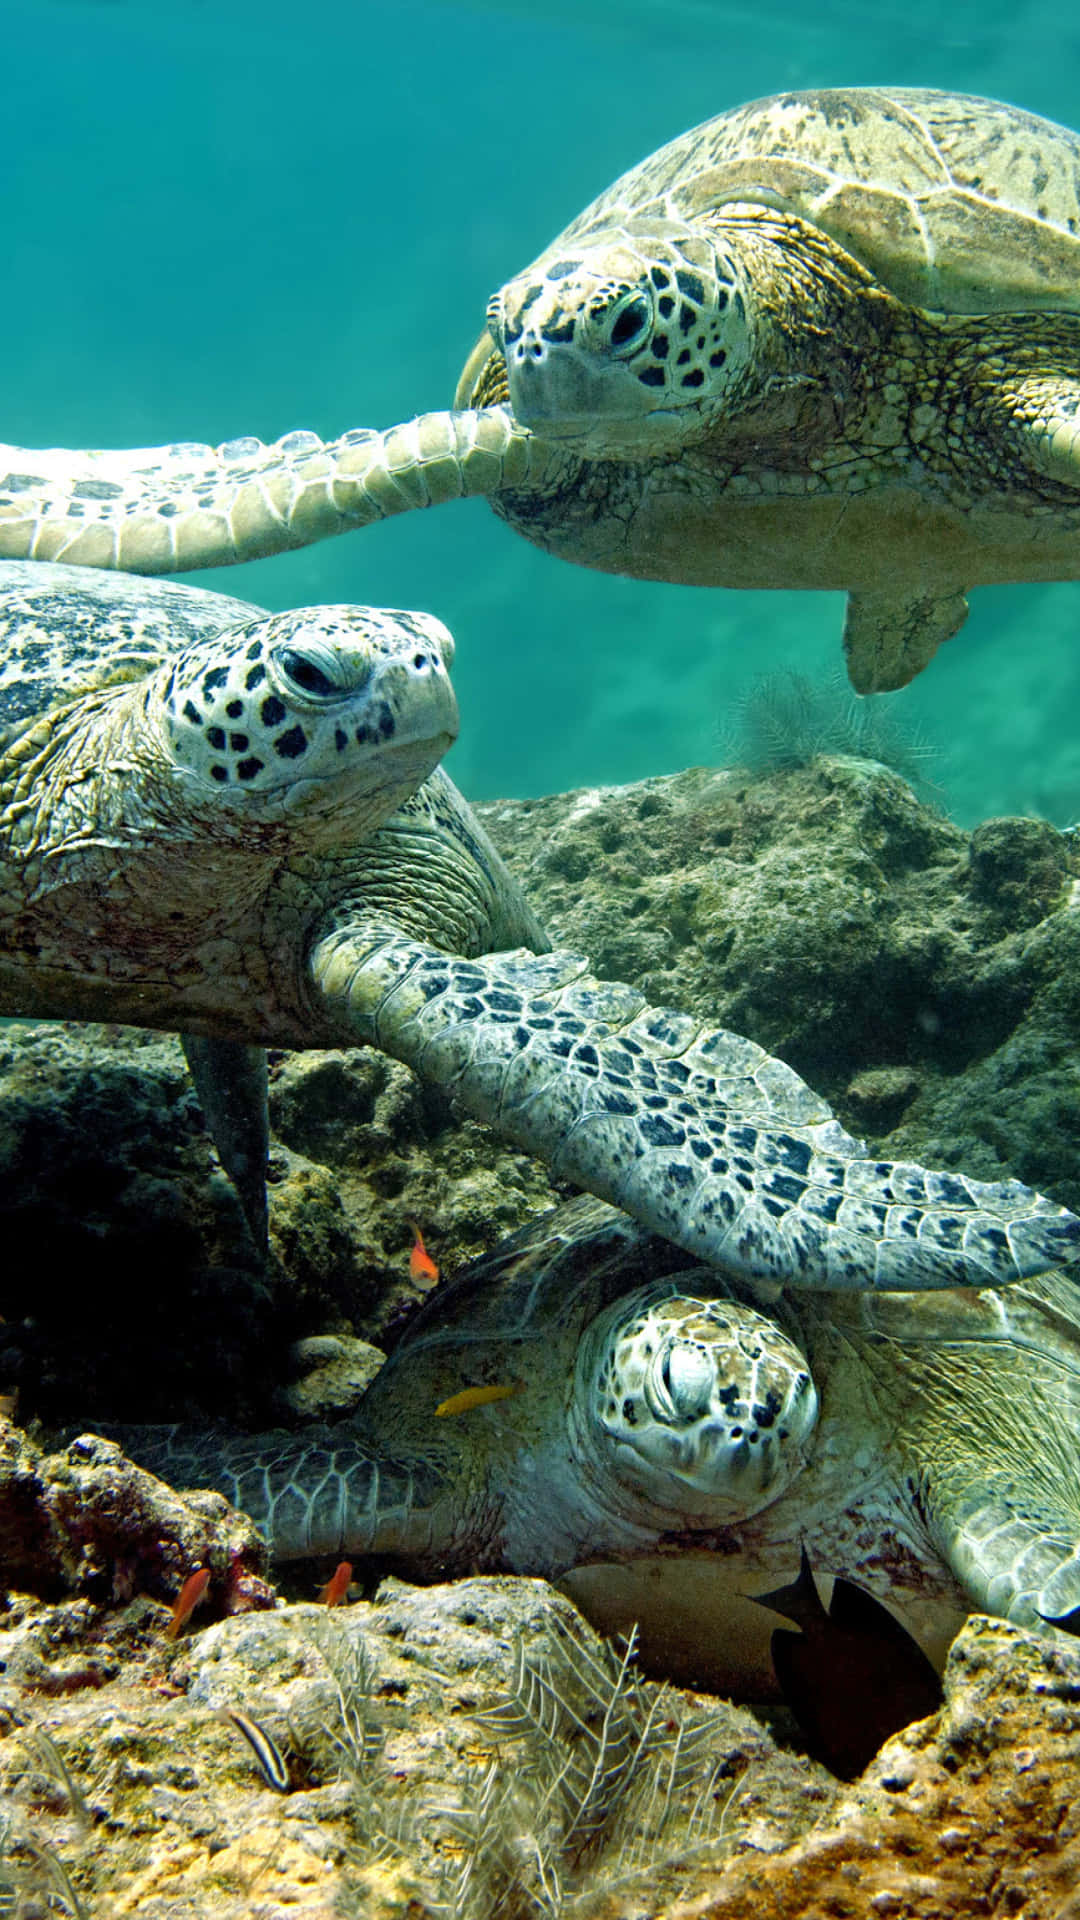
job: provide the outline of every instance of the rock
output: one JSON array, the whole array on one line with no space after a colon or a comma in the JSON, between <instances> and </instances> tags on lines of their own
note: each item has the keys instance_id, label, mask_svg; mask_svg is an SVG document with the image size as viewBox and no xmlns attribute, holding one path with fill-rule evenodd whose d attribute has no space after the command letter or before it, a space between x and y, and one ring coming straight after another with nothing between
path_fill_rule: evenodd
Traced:
<instances>
[{"instance_id":1,"label":"rock","mask_svg":"<svg viewBox=\"0 0 1080 1920\"><path fill-rule=\"evenodd\" d=\"M502 1577L419 1591L389 1580L372 1602L330 1611L305 1603L227 1619L171 1643L140 1601L110 1615L88 1605L26 1608L25 1635L66 1646L66 1685L44 1693L32 1672L6 1674L0 1699L0 1875L28 1895L58 1861L88 1911L158 1920L237 1920L281 1914L419 1920L458 1899L463 1920L480 1920L517 1882L517 1911L531 1911L541 1882L562 1887L563 1910L618 1920L809 1920L847 1914L918 1920L971 1920L989 1914L1068 1920L1080 1870L1080 1651L1061 1636L1047 1642L996 1621L972 1619L952 1649L942 1713L899 1734L856 1785L842 1791L819 1767L782 1747L748 1711L631 1680L563 1598L542 1582ZM290 1790L273 1790L230 1710L277 1744ZM651 1780L669 1781L676 1738L686 1761L682 1782L652 1794ZM96 1664L75 1667L91 1644Z\"/></svg>"},{"instance_id":2,"label":"rock","mask_svg":"<svg viewBox=\"0 0 1080 1920\"><path fill-rule=\"evenodd\" d=\"M124 1600L137 1590L172 1600L188 1574L203 1565L212 1569L212 1598L226 1610L270 1603L271 1593L263 1577L267 1552L252 1523L214 1492L179 1494L131 1463L114 1443L93 1434L74 1441L61 1453L46 1455L12 1423L0 1420L0 1574L7 1585L26 1585L40 1592L67 1591L105 1603Z\"/></svg>"},{"instance_id":3,"label":"rock","mask_svg":"<svg viewBox=\"0 0 1080 1920\"><path fill-rule=\"evenodd\" d=\"M303 1420L323 1420L337 1418L355 1406L385 1360L385 1354L370 1343L353 1338L323 1335L311 1337L296 1344L290 1356L301 1371L300 1377L284 1391L284 1397L292 1411Z\"/></svg>"},{"instance_id":4,"label":"rock","mask_svg":"<svg viewBox=\"0 0 1080 1920\"><path fill-rule=\"evenodd\" d=\"M845 1091L847 1101L862 1118L864 1124L877 1130L887 1129L898 1120L919 1090L920 1082L918 1074L910 1068L893 1066L866 1070L854 1076Z\"/></svg>"},{"instance_id":5,"label":"rock","mask_svg":"<svg viewBox=\"0 0 1080 1920\"><path fill-rule=\"evenodd\" d=\"M1077 838L1036 820L987 822L971 836L917 798L899 775L868 761L822 758L754 780L739 772L696 769L666 779L479 808L485 825L559 942L589 954L600 974L630 980L656 1001L692 1011L749 1037L783 1057L834 1103L841 1119L884 1157L913 1158L992 1179L1012 1173L1073 1207L1080 1206L1080 1066L1075 1040L1080 1018L1080 852Z\"/></svg>"},{"instance_id":6,"label":"rock","mask_svg":"<svg viewBox=\"0 0 1080 1920\"><path fill-rule=\"evenodd\" d=\"M1060 898L1069 869L1067 841L1046 821L1023 818L990 820L977 827L970 838L969 859L973 895L1011 925L1035 924L1046 917Z\"/></svg>"},{"instance_id":7,"label":"rock","mask_svg":"<svg viewBox=\"0 0 1080 1920\"><path fill-rule=\"evenodd\" d=\"M981 1915L1023 1916L1023 1920L1076 1920L1080 1882L1080 1649L1060 1636L1047 1642L997 1620L972 1617L954 1643L946 1672L944 1710L892 1739L857 1784L843 1793L812 1835L764 1861L749 1855L721 1870L710 1895L660 1909L669 1920L789 1920L846 1914L897 1916L897 1920L972 1920Z\"/></svg>"},{"instance_id":8,"label":"rock","mask_svg":"<svg viewBox=\"0 0 1080 1920\"><path fill-rule=\"evenodd\" d=\"M831 1806L837 1787L822 1770L781 1749L748 1712L635 1682L559 1594L539 1580L479 1579L424 1591L387 1581L374 1602L333 1610L300 1604L195 1631L177 1647L132 1610L80 1623L103 1649L104 1666L47 1701L14 1683L6 1686L0 1756L0 1877L29 1894L58 1861L88 1911L158 1920L237 1920L282 1914L416 1920L461 1895L460 1913L480 1917L503 1891L525 1912L545 1884L604 1895L612 1880L624 1886L618 1913L697 1887L700 1861L715 1863L743 1844L783 1851ZM289 1791L270 1788L230 1710L246 1716L256 1739L273 1739L288 1773ZM41 1611L38 1634L58 1631L58 1610Z\"/></svg>"}]
</instances>

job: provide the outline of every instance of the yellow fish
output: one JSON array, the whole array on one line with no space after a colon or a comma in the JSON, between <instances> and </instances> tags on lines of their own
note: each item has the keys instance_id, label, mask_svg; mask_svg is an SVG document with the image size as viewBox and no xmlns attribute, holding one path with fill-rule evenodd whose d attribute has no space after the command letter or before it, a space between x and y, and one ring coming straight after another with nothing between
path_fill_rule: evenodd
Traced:
<instances>
[{"instance_id":1,"label":"yellow fish","mask_svg":"<svg viewBox=\"0 0 1080 1920\"><path fill-rule=\"evenodd\" d=\"M496 1402L514 1395L522 1390L522 1382L503 1385L477 1386L464 1389L441 1402L434 1411L437 1417L452 1416L468 1412L474 1408Z\"/></svg>"}]
</instances>

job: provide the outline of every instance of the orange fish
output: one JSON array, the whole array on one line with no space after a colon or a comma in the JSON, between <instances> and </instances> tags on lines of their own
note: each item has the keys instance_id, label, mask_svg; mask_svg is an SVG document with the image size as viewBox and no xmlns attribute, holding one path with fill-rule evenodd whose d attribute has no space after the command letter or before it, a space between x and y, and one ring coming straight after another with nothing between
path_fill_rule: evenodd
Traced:
<instances>
[{"instance_id":1,"label":"orange fish","mask_svg":"<svg viewBox=\"0 0 1080 1920\"><path fill-rule=\"evenodd\" d=\"M340 1604L346 1595L353 1576L353 1567L351 1562L342 1561L337 1567L332 1577L319 1593L318 1600L330 1608Z\"/></svg>"},{"instance_id":2,"label":"orange fish","mask_svg":"<svg viewBox=\"0 0 1080 1920\"><path fill-rule=\"evenodd\" d=\"M415 1222L409 1221L415 1236L410 1256L410 1273L413 1278L433 1284L439 1279L439 1267L427 1252L420 1229Z\"/></svg>"},{"instance_id":3,"label":"orange fish","mask_svg":"<svg viewBox=\"0 0 1080 1920\"><path fill-rule=\"evenodd\" d=\"M522 1382L503 1385L477 1386L464 1389L441 1402L435 1409L436 1417L452 1416L468 1412L474 1408L503 1400L522 1391Z\"/></svg>"},{"instance_id":4,"label":"orange fish","mask_svg":"<svg viewBox=\"0 0 1080 1920\"><path fill-rule=\"evenodd\" d=\"M197 1606L205 1598L211 1577L210 1569L204 1567L196 1570L185 1581L175 1602L170 1622L165 1630L168 1637L173 1638L177 1637Z\"/></svg>"}]
</instances>

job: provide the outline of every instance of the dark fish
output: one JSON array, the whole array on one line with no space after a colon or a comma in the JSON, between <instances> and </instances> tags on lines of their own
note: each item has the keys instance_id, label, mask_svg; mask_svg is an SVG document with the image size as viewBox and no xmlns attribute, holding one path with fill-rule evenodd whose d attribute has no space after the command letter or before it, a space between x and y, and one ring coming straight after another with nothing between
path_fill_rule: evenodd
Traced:
<instances>
[{"instance_id":1,"label":"dark fish","mask_svg":"<svg viewBox=\"0 0 1080 1920\"><path fill-rule=\"evenodd\" d=\"M1080 1607L1072 1609L1066 1613L1056 1616L1040 1614L1040 1618L1050 1625L1069 1634L1076 1636L1080 1635Z\"/></svg>"},{"instance_id":2,"label":"dark fish","mask_svg":"<svg viewBox=\"0 0 1080 1920\"><path fill-rule=\"evenodd\" d=\"M804 1733L809 1750L840 1778L849 1781L860 1774L888 1738L911 1722L935 1713L943 1700L939 1675L916 1641L879 1601L849 1580L837 1576L828 1610L822 1603L804 1546L796 1582L753 1599L794 1622L801 1632L777 1628L771 1636L771 1656L781 1692Z\"/></svg>"}]
</instances>

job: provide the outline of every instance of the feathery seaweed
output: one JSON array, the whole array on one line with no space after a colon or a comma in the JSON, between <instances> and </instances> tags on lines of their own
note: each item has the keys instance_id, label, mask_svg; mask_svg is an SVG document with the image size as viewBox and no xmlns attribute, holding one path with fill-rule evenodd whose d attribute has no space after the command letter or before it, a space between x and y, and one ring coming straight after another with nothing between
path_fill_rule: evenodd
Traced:
<instances>
[{"instance_id":1,"label":"feathery seaweed","mask_svg":"<svg viewBox=\"0 0 1080 1920\"><path fill-rule=\"evenodd\" d=\"M885 694L857 697L840 673L818 681L787 667L759 676L736 702L732 720L721 732L721 750L725 764L741 767L756 776L807 765L820 755L839 755L871 760L894 770L927 799L942 799L942 791L930 776L930 770L942 758L941 749L929 740L920 725L903 719L897 705L903 695Z\"/></svg>"}]
</instances>

